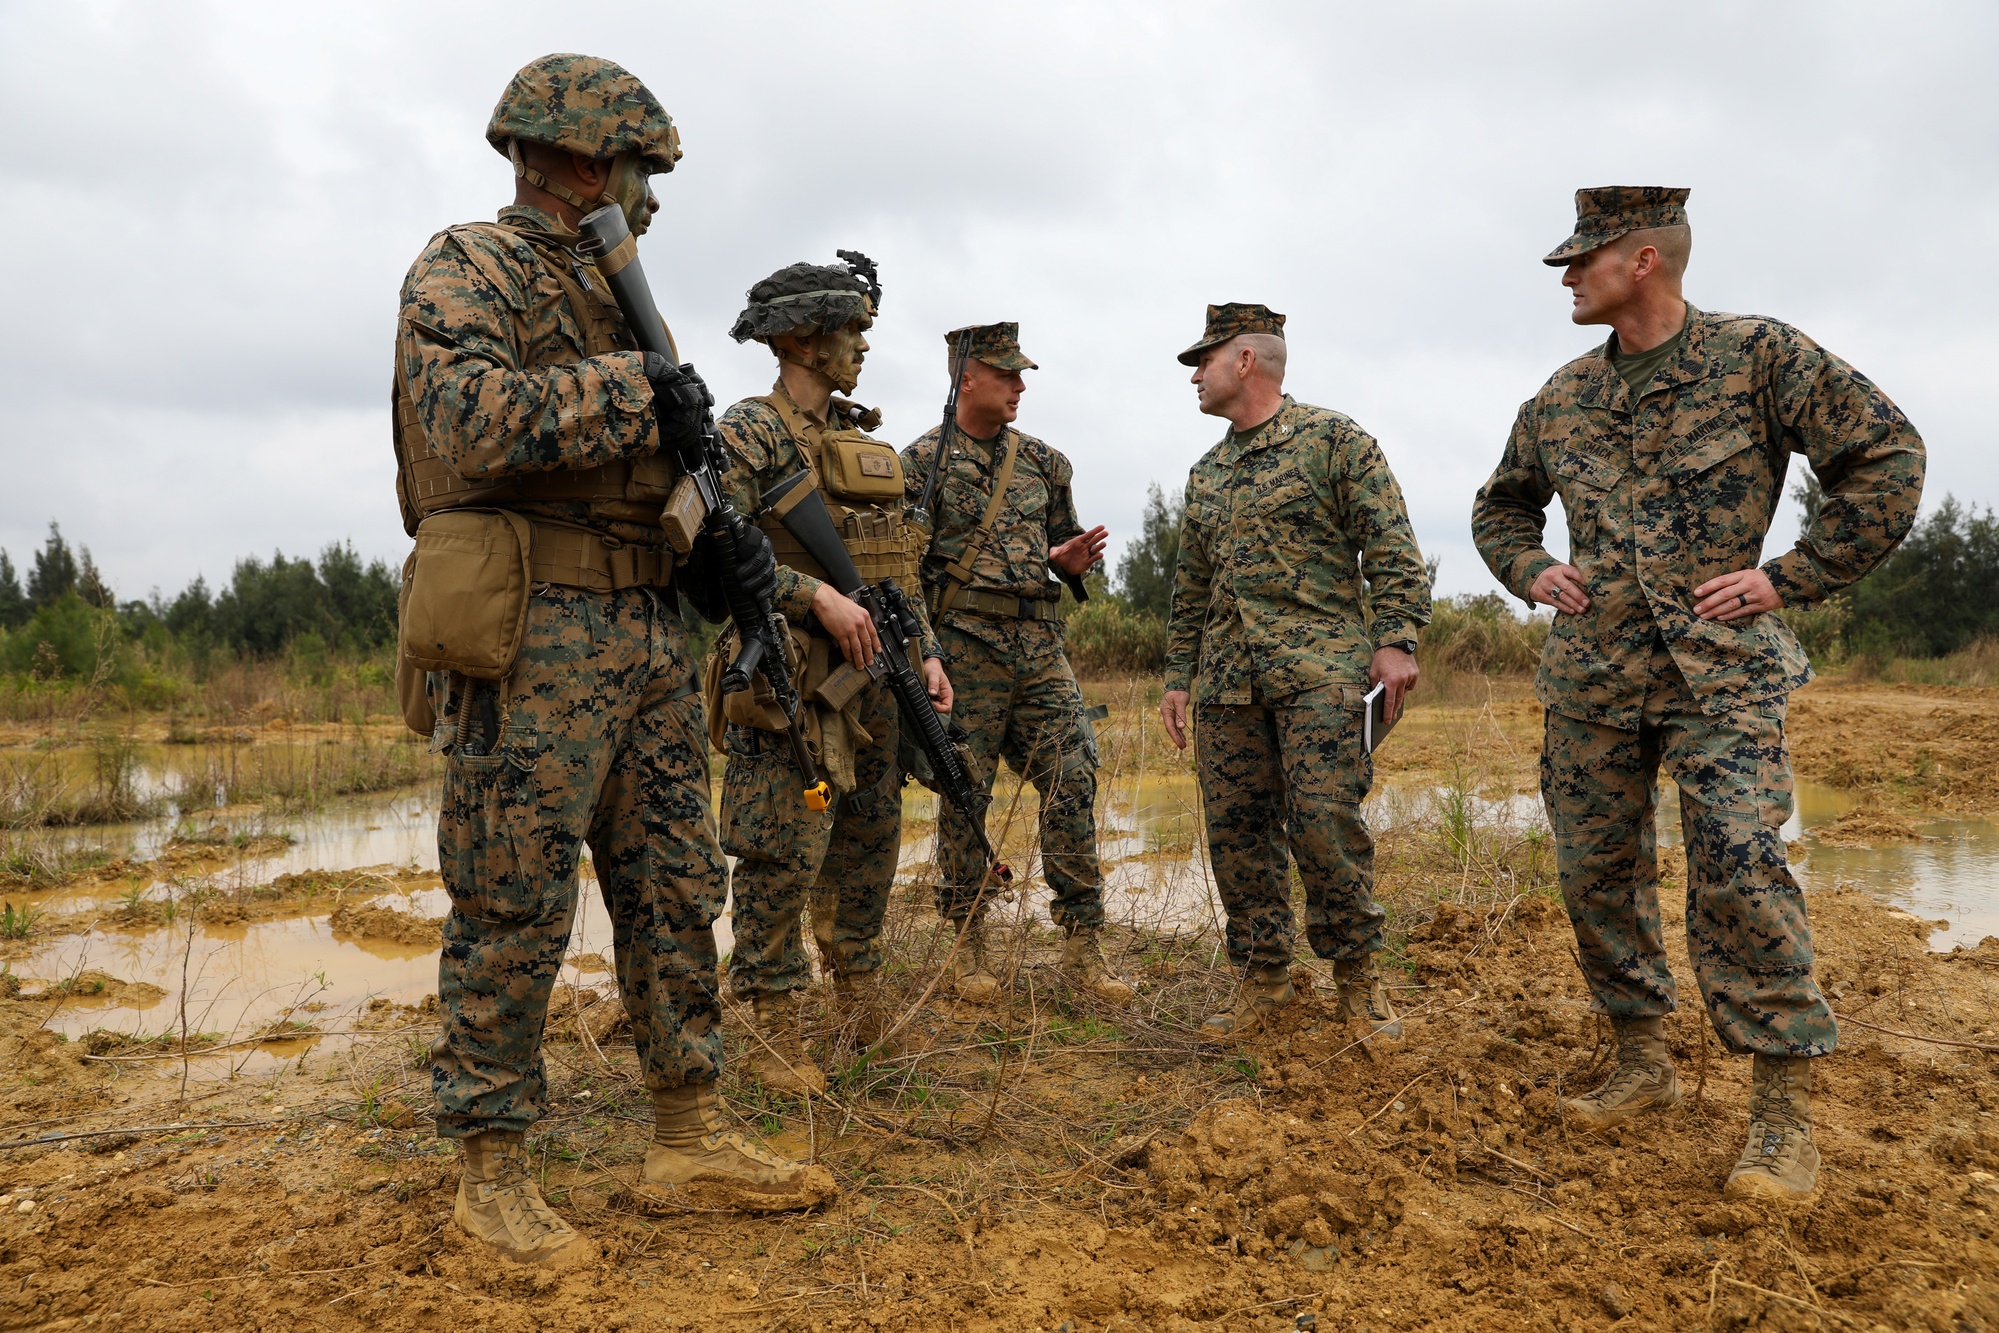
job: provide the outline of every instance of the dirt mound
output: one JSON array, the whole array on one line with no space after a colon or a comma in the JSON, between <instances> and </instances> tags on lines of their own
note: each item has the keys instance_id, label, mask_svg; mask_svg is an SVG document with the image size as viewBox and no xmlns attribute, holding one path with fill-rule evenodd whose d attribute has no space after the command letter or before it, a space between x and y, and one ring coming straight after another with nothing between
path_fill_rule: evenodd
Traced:
<instances>
[{"instance_id":1,"label":"dirt mound","mask_svg":"<svg viewBox=\"0 0 1999 1333\"><path fill-rule=\"evenodd\" d=\"M158 1004L167 994L159 986L143 982L128 982L97 969L86 969L72 976L48 983L35 992L24 989L19 998L28 1003L62 1001L77 1007L98 1007L115 1006L142 1009Z\"/></svg>"},{"instance_id":2,"label":"dirt mound","mask_svg":"<svg viewBox=\"0 0 1999 1333\"><path fill-rule=\"evenodd\" d=\"M442 918L419 917L387 907L366 903L347 903L334 910L329 924L336 937L341 936L382 940L413 947L435 948L441 944Z\"/></svg>"},{"instance_id":3,"label":"dirt mound","mask_svg":"<svg viewBox=\"0 0 1999 1333\"><path fill-rule=\"evenodd\" d=\"M1940 810L1963 813L1999 811L1999 691L1932 689L1817 682L1792 696L1786 729L1794 766L1801 775L1835 787L1880 793Z\"/></svg>"},{"instance_id":4,"label":"dirt mound","mask_svg":"<svg viewBox=\"0 0 1999 1333\"><path fill-rule=\"evenodd\" d=\"M1894 812L1873 806L1861 806L1847 812L1830 824L1820 826L1810 831L1811 838L1836 847L1863 847L1923 841L1923 836L1907 818Z\"/></svg>"}]
</instances>

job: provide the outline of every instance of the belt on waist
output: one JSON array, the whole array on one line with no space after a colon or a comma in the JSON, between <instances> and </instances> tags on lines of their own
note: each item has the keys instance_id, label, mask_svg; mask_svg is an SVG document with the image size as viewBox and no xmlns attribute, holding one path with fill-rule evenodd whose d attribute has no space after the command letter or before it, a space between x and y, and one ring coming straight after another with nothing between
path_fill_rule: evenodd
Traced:
<instances>
[{"instance_id":1,"label":"belt on waist","mask_svg":"<svg viewBox=\"0 0 1999 1333\"><path fill-rule=\"evenodd\" d=\"M1024 598L974 590L960 592L952 609L987 618L1022 619L1052 622L1061 620L1058 604L1054 601Z\"/></svg>"},{"instance_id":2,"label":"belt on waist","mask_svg":"<svg viewBox=\"0 0 1999 1333\"><path fill-rule=\"evenodd\" d=\"M582 529L534 521L530 561L532 582L579 587L599 592L613 592L641 586L669 586L673 569L673 553L665 546L639 546Z\"/></svg>"}]
</instances>

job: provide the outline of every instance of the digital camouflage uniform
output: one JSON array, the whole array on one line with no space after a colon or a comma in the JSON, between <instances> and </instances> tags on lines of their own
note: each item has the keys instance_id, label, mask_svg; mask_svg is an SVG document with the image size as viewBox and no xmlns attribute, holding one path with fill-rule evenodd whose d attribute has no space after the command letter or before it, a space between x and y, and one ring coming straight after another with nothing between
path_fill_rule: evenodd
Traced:
<instances>
[{"instance_id":1,"label":"digital camouflage uniform","mask_svg":"<svg viewBox=\"0 0 1999 1333\"><path fill-rule=\"evenodd\" d=\"M452 901L439 966L443 1026L431 1049L439 1133L456 1137L525 1129L545 1112L540 1044L547 1007L576 913L579 853L586 842L614 929L617 977L646 1083L655 1092L716 1078L721 1053L712 923L723 907L724 867L709 807L702 710L656 514L676 474L658 451L652 386L599 276L571 250L578 237L542 211L513 205L494 223L452 228L432 238L401 287L394 397L399 491L409 529L441 509L495 507L529 516L535 539L525 635L512 673L498 683L433 672L430 684L445 767L439 829L440 870ZM494 122L525 103L519 88L564 89L569 118L538 139L556 143L581 124L662 144L648 171L668 170L676 153L665 113L636 80L608 62L561 55L522 70Z\"/></svg>"},{"instance_id":2,"label":"digital camouflage uniform","mask_svg":"<svg viewBox=\"0 0 1999 1333\"><path fill-rule=\"evenodd\" d=\"M924 593L934 612L947 569L962 559L987 507L1009 444L1017 448L1014 471L1002 505L952 608L937 618L937 633L956 698L951 717L967 732L973 779L989 794L1002 758L1038 791L1041 871L1052 893L1051 916L1062 927L1093 931L1103 923L1102 880L1096 846L1094 810L1098 756L1080 690L1065 653L1058 585L1051 581L1049 550L1081 534L1071 490L1072 466L1060 451L1008 425L992 440L977 440L956 429L934 503L935 539L923 564ZM938 911L949 920L964 920L984 878L986 863L964 812L944 802L938 845ZM1019 349L1017 323L1006 322L972 328L969 355L1003 371L1035 368ZM932 429L902 451L910 502L919 499L936 457L940 429ZM954 349L963 329L944 335Z\"/></svg>"},{"instance_id":3,"label":"digital camouflage uniform","mask_svg":"<svg viewBox=\"0 0 1999 1333\"><path fill-rule=\"evenodd\" d=\"M798 776L783 734L730 723L726 731L722 846L734 856L732 918L736 940L729 967L732 990L744 999L809 986L812 970L803 948L801 913L811 899L815 932L830 949L829 965L842 977L872 972L882 961L877 943L899 859L902 776L896 760L899 718L894 697L883 683L864 686L849 708L853 771L851 787L837 787L833 804L823 812L812 811L800 800ZM773 399L822 431L830 423L797 407L780 381L768 399L749 398L732 406L718 424L733 464L724 480L732 501L743 513L755 513L762 492L806 467L808 447L795 437ZM822 580L786 561L780 567L777 607L793 626L804 626ZM940 655L935 640L925 640L924 656Z\"/></svg>"},{"instance_id":4,"label":"digital camouflage uniform","mask_svg":"<svg viewBox=\"0 0 1999 1333\"><path fill-rule=\"evenodd\" d=\"M1384 914L1373 898L1373 842L1359 807L1371 786L1372 766L1363 744L1363 701L1375 648L1393 645L1412 651L1430 612L1428 578L1397 483L1376 441L1342 413L1298 403L1287 394L1277 415L1245 438L1232 430L1193 467L1186 489L1164 687L1192 692L1197 767L1216 885L1228 916L1225 941L1238 968L1282 968L1293 959L1294 926L1286 848L1306 889L1308 941L1317 955L1335 961L1361 961L1381 949ZM1207 333L1181 360L1243 332L1280 333L1282 317L1257 306L1210 306Z\"/></svg>"},{"instance_id":5,"label":"digital camouflage uniform","mask_svg":"<svg viewBox=\"0 0 1999 1333\"><path fill-rule=\"evenodd\" d=\"M1473 505L1473 536L1495 577L1525 600L1536 577L1558 561L1542 545L1547 502L1559 494L1568 521L1571 561L1584 575L1590 608L1555 616L1535 686L1547 713L1541 786L1556 836L1560 881L1596 1006L1617 1020L1653 1018L1676 1008L1674 981L1660 941L1654 844L1655 788L1661 766L1678 782L1689 865L1687 940L1704 1003L1729 1050L1772 1056L1821 1056L1836 1045L1835 1022L1811 976L1812 950L1802 893L1789 870L1780 830L1793 808L1783 724L1787 695L1812 677L1793 632L1773 613L1730 623L1694 616L1696 586L1756 564L1794 452L1803 454L1826 488L1822 509L1793 549L1761 565L1787 607L1807 608L1854 582L1889 552L1913 523L1924 475L1924 446L1905 416L1865 376L1791 327L1762 318L1688 310L1680 350L1635 394L1614 366L1617 338L1561 368L1519 412L1502 460ZM1548 258L1552 265L1589 251L1622 229L1683 224L1685 190L1580 191L1578 235Z\"/></svg>"}]
</instances>

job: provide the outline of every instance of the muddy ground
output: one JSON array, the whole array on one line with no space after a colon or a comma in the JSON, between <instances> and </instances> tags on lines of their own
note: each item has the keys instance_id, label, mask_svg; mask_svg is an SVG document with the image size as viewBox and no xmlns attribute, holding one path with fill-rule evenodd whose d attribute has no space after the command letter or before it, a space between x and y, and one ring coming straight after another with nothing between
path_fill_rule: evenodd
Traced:
<instances>
[{"instance_id":1,"label":"muddy ground","mask_svg":"<svg viewBox=\"0 0 1999 1333\"><path fill-rule=\"evenodd\" d=\"M532 1139L550 1196L604 1251L592 1270L558 1275L494 1260L449 1225L454 1158L429 1132L423 1050L434 1021L423 1005L380 1004L343 1020L343 1035L257 1047L287 1057L230 1079L232 1050L181 1058L173 1042L56 1038L51 1021L128 983L104 972L26 981L0 1001L0 1140L82 1135L0 1149L0 1327L159 1329L1196 1329L1998 1329L1999 940L1941 955L1926 948L1930 924L1857 891L1812 894L1819 976L1845 1021L1840 1052L1818 1063L1824 1189L1813 1208L1788 1213L1723 1203L1719 1187L1743 1142L1749 1061L1722 1053L1696 1012L1668 1020L1688 1101L1643 1127L1592 1137L1563 1127L1556 1100L1595 1081L1606 1055L1573 963L1544 834L1497 814L1467 826L1413 820L1381 838L1380 895L1393 909L1409 1038L1393 1052L1355 1045L1333 1018L1324 968L1300 965L1307 1001L1243 1047L1202 1047L1195 1029L1229 987L1211 935L1197 929L1117 931L1116 964L1142 987L1132 1011L1091 1008L1058 982L1052 935L1015 915L1008 1003L982 1016L922 996L943 952L920 893L897 895L891 1005L917 1012L896 1051L860 1067L845 1034L822 1021L816 1045L838 1076L828 1097L802 1105L730 1076L725 1089L744 1125L832 1169L841 1197L814 1213L756 1218L634 1199L649 1110L609 986L564 989L550 1024L550 1115ZM1840 821L1834 840L1904 837L1895 812L1991 810L1992 694L1818 687L1794 701L1793 740L1804 775L1843 773L1877 814ZM1515 690L1411 719L1382 765L1494 792L1532 783L1536 713ZM245 913L331 912L337 928L418 944L434 926L397 909L397 884L351 875L295 878L235 896ZM1668 942L1683 987L1692 988L1675 911L1685 865L1666 851Z\"/></svg>"}]
</instances>

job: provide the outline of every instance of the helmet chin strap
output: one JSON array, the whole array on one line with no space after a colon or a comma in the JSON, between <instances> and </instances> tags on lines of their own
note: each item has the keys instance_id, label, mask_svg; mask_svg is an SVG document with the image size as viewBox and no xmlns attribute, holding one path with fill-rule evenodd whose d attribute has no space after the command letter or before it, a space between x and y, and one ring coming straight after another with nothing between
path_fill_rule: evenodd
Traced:
<instances>
[{"instance_id":1,"label":"helmet chin strap","mask_svg":"<svg viewBox=\"0 0 1999 1333\"><path fill-rule=\"evenodd\" d=\"M615 205L619 202L608 191L595 200L590 200L551 180L526 164L515 139L508 139L508 155L513 164L516 176L531 185L587 213L602 205Z\"/></svg>"}]
</instances>

